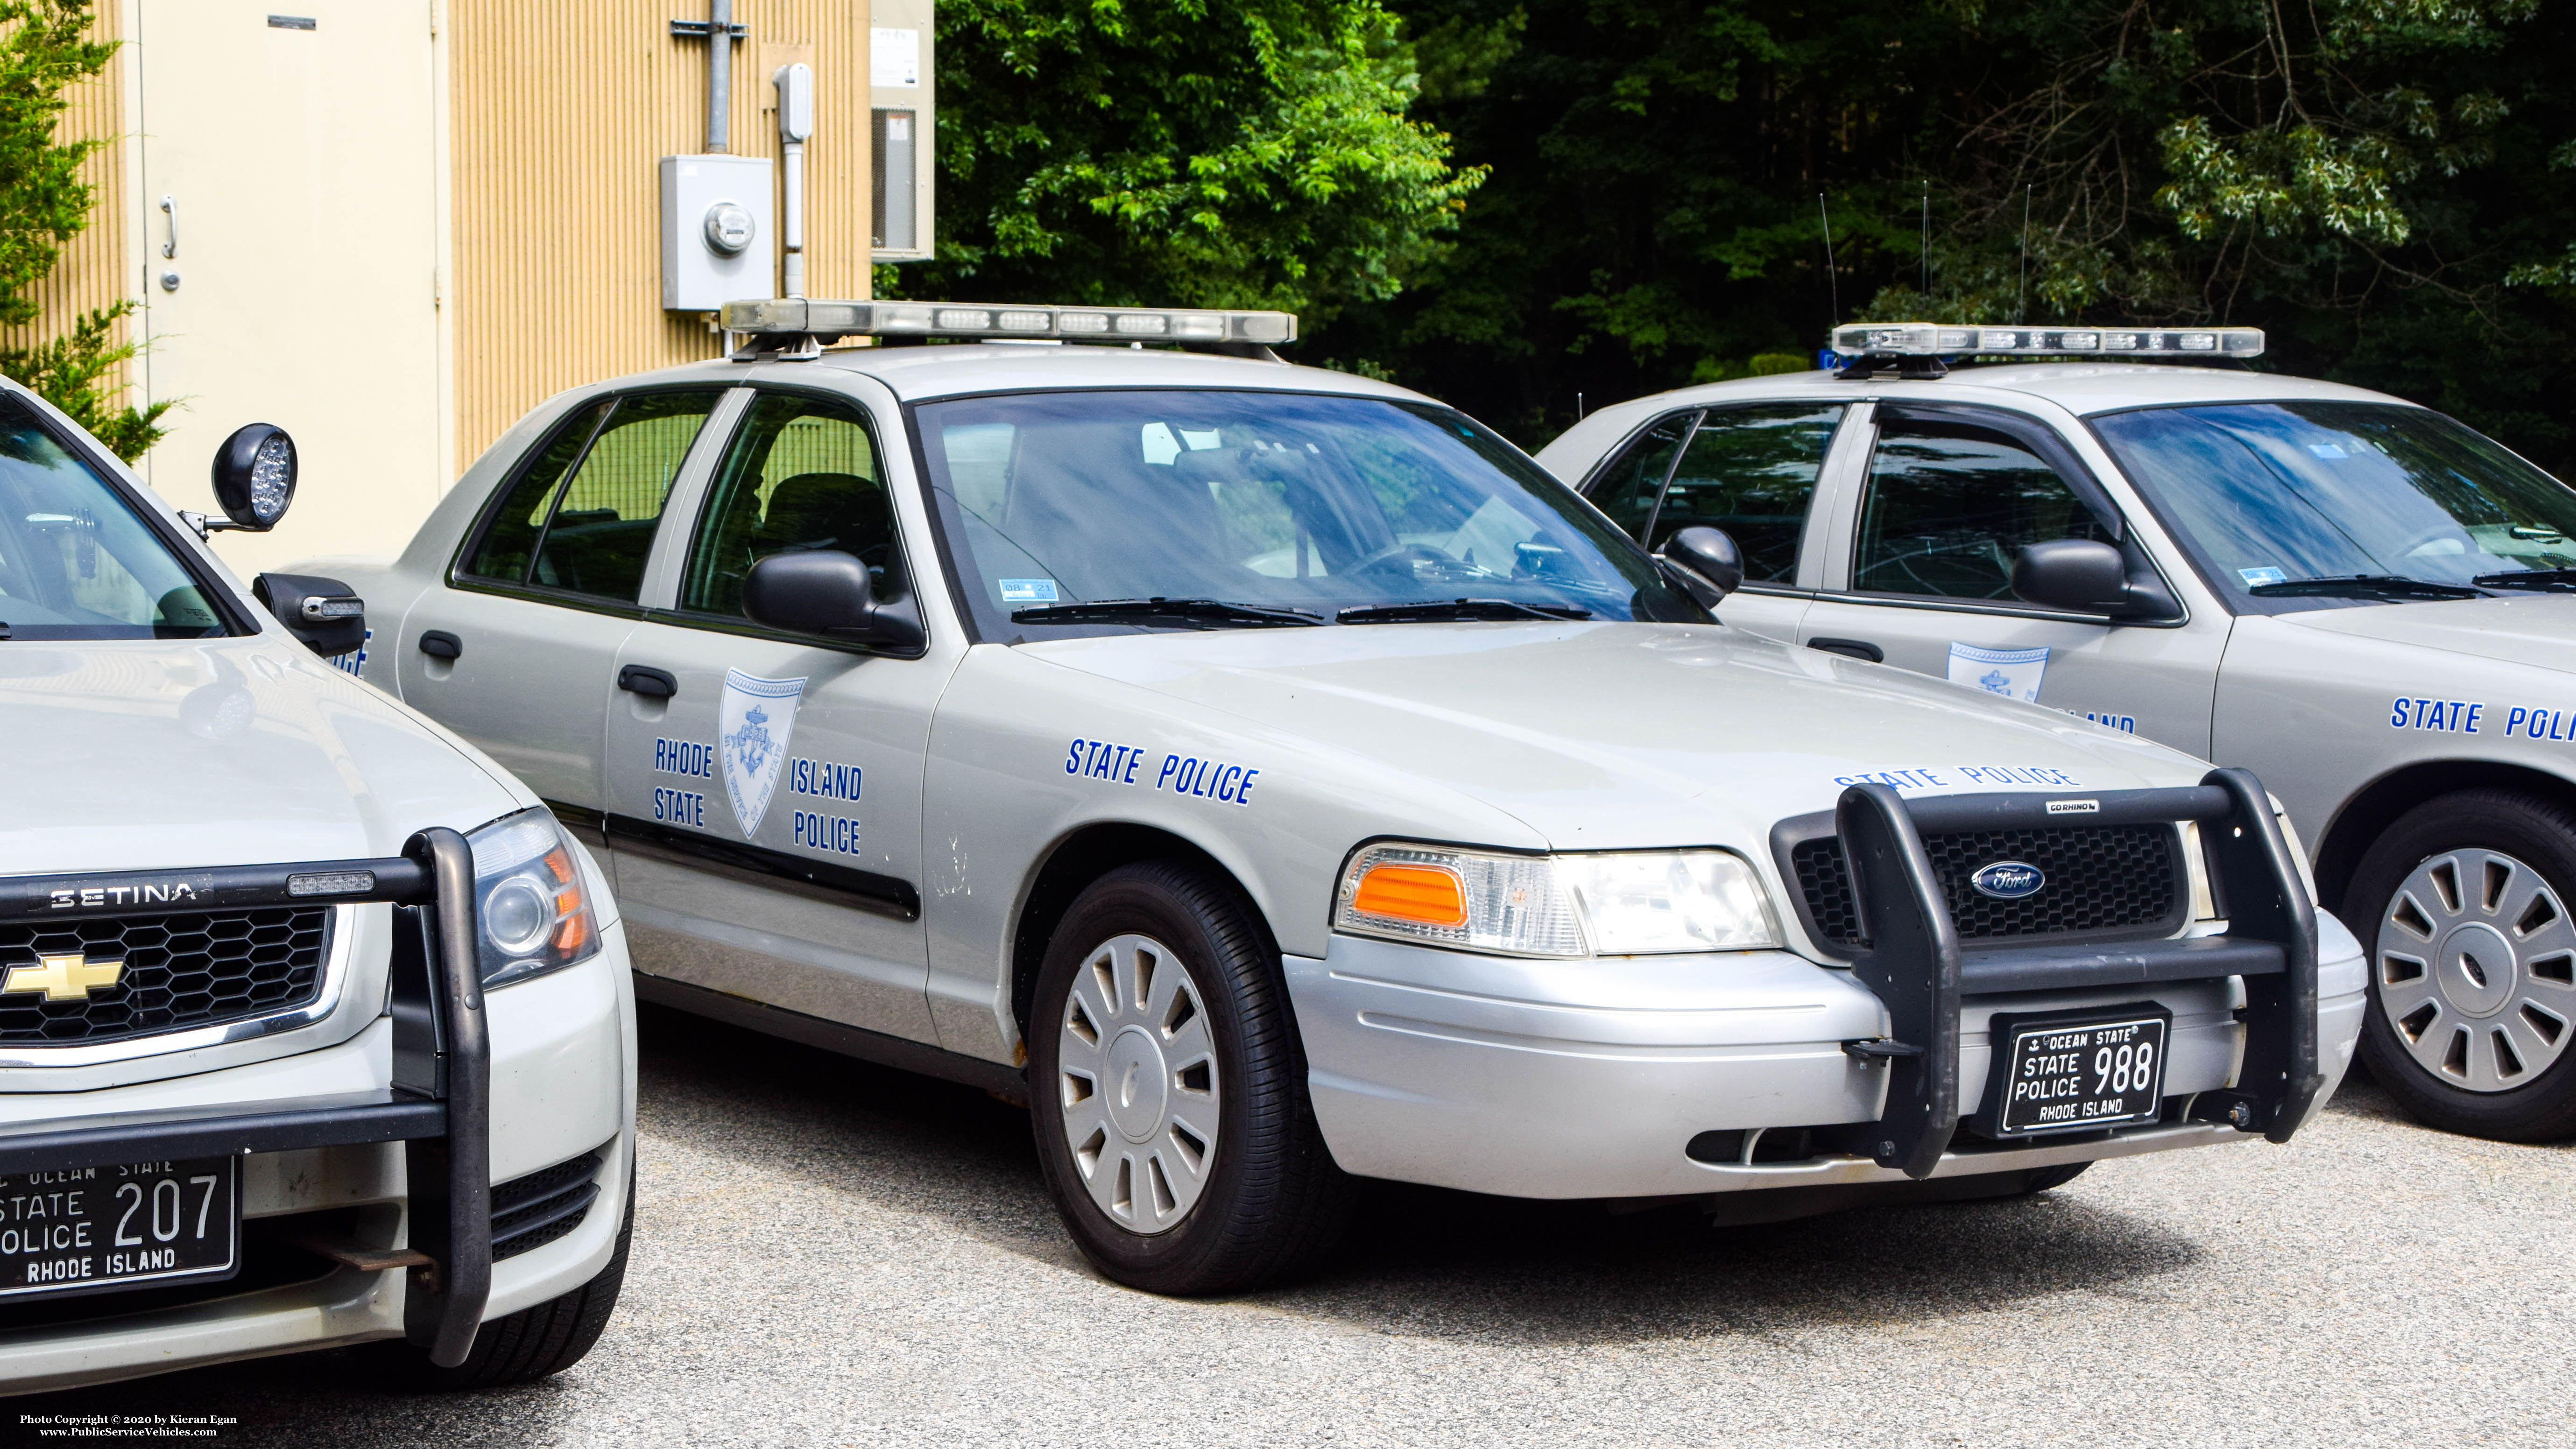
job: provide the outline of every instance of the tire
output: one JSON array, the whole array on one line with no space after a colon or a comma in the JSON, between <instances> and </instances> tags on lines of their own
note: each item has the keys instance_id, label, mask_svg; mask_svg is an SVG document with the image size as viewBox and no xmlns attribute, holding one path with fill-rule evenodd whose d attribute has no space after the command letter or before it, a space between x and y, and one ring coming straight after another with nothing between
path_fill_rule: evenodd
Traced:
<instances>
[{"instance_id":1,"label":"tire","mask_svg":"<svg viewBox=\"0 0 2576 1449\"><path fill-rule=\"evenodd\" d=\"M1270 935L1232 884L1175 861L1147 861L1117 868L1082 892L1053 934L1036 984L1029 1027L1032 1126L1048 1186L1076 1245L1103 1275L1131 1287L1172 1295L1226 1294L1275 1283L1307 1271L1331 1251L1348 1219L1355 1184L1333 1164L1311 1110L1303 1057Z\"/></svg>"},{"instance_id":2,"label":"tire","mask_svg":"<svg viewBox=\"0 0 2576 1449\"><path fill-rule=\"evenodd\" d=\"M2027 1180L2015 1196L2032 1196L2063 1186L2081 1175L2094 1164L2090 1161L2081 1161L2032 1170Z\"/></svg>"},{"instance_id":3,"label":"tire","mask_svg":"<svg viewBox=\"0 0 2576 1449\"><path fill-rule=\"evenodd\" d=\"M602 1335L618 1299L629 1258L633 1226L634 1189L631 1174L625 1209L611 1259L601 1272L584 1285L554 1299L483 1324L465 1361L451 1369L433 1365L422 1348L397 1339L367 1346L382 1377L405 1388L429 1391L472 1391L530 1382L568 1370L589 1352Z\"/></svg>"},{"instance_id":4,"label":"tire","mask_svg":"<svg viewBox=\"0 0 2576 1449\"><path fill-rule=\"evenodd\" d=\"M2418 1120L2442 1130L2507 1141L2542 1142L2576 1135L2576 926L2576 812L2543 797L2505 789L2473 789L2439 797L2401 816L2367 851L2346 894L2354 929L2368 947L2369 993L2360 1051L2372 1077Z\"/></svg>"}]
</instances>

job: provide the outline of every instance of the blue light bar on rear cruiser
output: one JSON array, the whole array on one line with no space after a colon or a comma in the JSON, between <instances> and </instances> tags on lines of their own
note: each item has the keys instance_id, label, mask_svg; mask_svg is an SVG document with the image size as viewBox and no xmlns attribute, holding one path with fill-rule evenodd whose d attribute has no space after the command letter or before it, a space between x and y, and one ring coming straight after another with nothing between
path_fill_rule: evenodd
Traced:
<instances>
[{"instance_id":1,"label":"blue light bar on rear cruiser","mask_svg":"<svg viewBox=\"0 0 2576 1449\"><path fill-rule=\"evenodd\" d=\"M2072 355L2251 358L2264 352L2264 334L2259 328L2233 327L2181 329L1978 327L1913 322L1843 326L1833 330L1833 351L1847 356Z\"/></svg>"},{"instance_id":2,"label":"blue light bar on rear cruiser","mask_svg":"<svg viewBox=\"0 0 2576 1449\"><path fill-rule=\"evenodd\" d=\"M1140 342L1282 344L1297 340L1297 317L1284 312L895 301L849 301L787 298L734 301L723 306L722 327L733 333L832 336L994 338L1114 343Z\"/></svg>"}]
</instances>

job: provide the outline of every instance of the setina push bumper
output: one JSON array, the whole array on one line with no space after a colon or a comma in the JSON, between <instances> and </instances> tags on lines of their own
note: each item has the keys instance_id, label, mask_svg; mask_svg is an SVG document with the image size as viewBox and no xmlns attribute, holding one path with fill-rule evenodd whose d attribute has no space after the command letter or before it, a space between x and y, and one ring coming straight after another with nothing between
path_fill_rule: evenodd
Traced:
<instances>
[{"instance_id":1,"label":"setina push bumper","mask_svg":"<svg viewBox=\"0 0 2576 1449\"><path fill-rule=\"evenodd\" d=\"M133 1203L108 1242L135 1241L140 1267L175 1267L176 1273L90 1276L91 1262L61 1284L65 1294L158 1286L173 1276L221 1277L241 1260L239 1161L253 1153L402 1142L408 1187L408 1248L393 1252L325 1241L303 1245L327 1257L364 1269L407 1268L404 1335L441 1367L460 1365L470 1352L490 1295L493 1261L490 1166L491 1044L477 959L473 856L465 836L442 826L412 835L400 857L197 870L17 877L0 882L0 922L40 921L68 904L145 900L183 880L190 908L388 904L394 907L388 1007L392 1032L392 1079L385 1090L226 1108L201 1114L141 1113L0 1130L0 1176L69 1174L150 1164L179 1169L172 1176L132 1176ZM229 1261L191 1265L174 1250L154 1247L158 1222L192 1226L197 1241L224 1210L231 1213ZM187 1177L186 1169L211 1163L224 1169Z\"/></svg>"},{"instance_id":2,"label":"setina push bumper","mask_svg":"<svg viewBox=\"0 0 2576 1449\"><path fill-rule=\"evenodd\" d=\"M2196 787L2097 792L2080 800L2041 794L1967 795L1906 801L1885 784L1852 785L1829 817L1849 869L1865 943L1851 963L1853 974L1887 1007L1889 1036L1845 1042L1847 1054L1883 1064L1888 1076L1883 1113L1850 1145L1880 1166L1920 1180L1933 1175L1963 1124L1985 1137L2051 1136L2155 1121L2166 1110L2154 1085L2171 1015L2153 1004L1993 1018L1991 1063L1981 1106L1960 1100L1961 1017L1966 998L2242 980L2242 1056L2232 1086L2194 1093L2181 1108L2186 1121L2216 1123L2285 1143L2305 1119L2324 1083L2319 1051L2318 923L2290 850L2259 783L2244 769L2218 769ZM2073 820L2096 827L2197 825L2224 934L2104 943L1963 946L1951 904L1955 896L1926 849L1925 836L1982 833L1995 837L2066 827ZM2062 1084L2064 1112L2105 1104L2136 1109L2050 1118L2048 1101L2017 1100L2016 1093ZM2135 1075L2140 1087L2123 1098L2106 1089ZM1794 820L1775 832L1775 848L1799 834Z\"/></svg>"}]
</instances>

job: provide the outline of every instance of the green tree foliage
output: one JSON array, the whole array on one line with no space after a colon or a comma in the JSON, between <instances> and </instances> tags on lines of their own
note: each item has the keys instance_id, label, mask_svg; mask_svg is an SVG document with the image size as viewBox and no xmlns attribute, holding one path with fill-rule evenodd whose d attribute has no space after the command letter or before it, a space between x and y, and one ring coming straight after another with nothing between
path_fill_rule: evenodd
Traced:
<instances>
[{"instance_id":1,"label":"green tree foliage","mask_svg":"<svg viewBox=\"0 0 2576 1449\"><path fill-rule=\"evenodd\" d=\"M2568 313L2576 294L2576 121L2560 71L2576 45L2570 0L2319 0L2300 6L2195 0L1853 0L1831 6L1724 0L1401 0L1426 85L1419 116L1456 136L1461 161L1492 168L1448 252L1404 296L1352 312L1315 336L1315 351L1365 354L1535 443L1571 422L1578 393L1592 405L1690 381L1767 371L1769 353L1813 352L1832 321L1877 317L2252 323L2273 332L2271 366L2383 388L2453 411L2569 473L2576 441L2559 398L2576 379ZM1826 275L1818 197L1831 213L1839 274Z\"/></svg>"},{"instance_id":2,"label":"green tree foliage","mask_svg":"<svg viewBox=\"0 0 2576 1449\"><path fill-rule=\"evenodd\" d=\"M879 272L884 294L1127 304L1273 306L1321 317L1347 304L1389 298L1432 257L1483 173L1450 165L1448 138L1406 116L1418 86L1412 56L1375 0L946 0L938 7L941 181L938 260Z\"/></svg>"},{"instance_id":3,"label":"green tree foliage","mask_svg":"<svg viewBox=\"0 0 2576 1449\"><path fill-rule=\"evenodd\" d=\"M89 0L0 0L0 324L16 326L35 320L38 308L28 293L54 269L63 244L87 227L94 195L78 175L82 161L107 142L99 137L62 141L56 135L70 85L101 73L116 46L85 39L91 11ZM79 317L67 334L31 348L0 350L0 371L54 403L126 459L137 457L163 435L156 425L168 402L141 409L120 405L109 376L136 353L135 345L115 341L115 323L133 309L129 301Z\"/></svg>"}]
</instances>

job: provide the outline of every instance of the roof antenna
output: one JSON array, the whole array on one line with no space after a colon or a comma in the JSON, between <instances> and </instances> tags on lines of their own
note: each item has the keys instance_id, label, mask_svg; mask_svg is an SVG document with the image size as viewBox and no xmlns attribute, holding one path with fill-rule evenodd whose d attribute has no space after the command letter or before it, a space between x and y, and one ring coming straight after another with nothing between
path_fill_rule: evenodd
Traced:
<instances>
[{"instance_id":1,"label":"roof antenna","mask_svg":"<svg viewBox=\"0 0 2576 1449\"><path fill-rule=\"evenodd\" d=\"M1825 194L1820 191L1818 195L1819 210L1828 267L1829 297L1832 313L1829 323L1829 336L1833 326L1839 326L1840 314L1838 298L1838 276L1835 268L1829 215L1827 211Z\"/></svg>"},{"instance_id":2,"label":"roof antenna","mask_svg":"<svg viewBox=\"0 0 2576 1449\"><path fill-rule=\"evenodd\" d=\"M2020 277L2017 286L2017 304L2016 325L2027 324L2027 278L2028 244L2032 188L2026 184L2024 221L2021 234Z\"/></svg>"},{"instance_id":3,"label":"roof antenna","mask_svg":"<svg viewBox=\"0 0 2576 1449\"><path fill-rule=\"evenodd\" d=\"M1921 219L1922 295L1925 300L1925 306L1929 306L1929 203L1927 178L1923 184Z\"/></svg>"}]
</instances>

